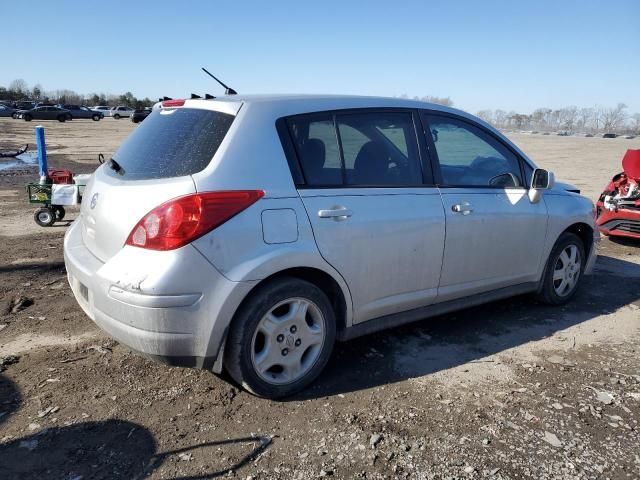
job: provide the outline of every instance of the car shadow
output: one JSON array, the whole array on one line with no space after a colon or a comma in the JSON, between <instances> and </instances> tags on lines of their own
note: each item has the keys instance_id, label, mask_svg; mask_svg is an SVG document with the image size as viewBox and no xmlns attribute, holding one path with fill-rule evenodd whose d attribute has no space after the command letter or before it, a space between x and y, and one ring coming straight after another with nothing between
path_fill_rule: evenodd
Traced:
<instances>
[{"instance_id":1,"label":"car shadow","mask_svg":"<svg viewBox=\"0 0 640 480\"><path fill-rule=\"evenodd\" d=\"M63 261L50 261L52 262L24 263L20 263L0 266L0 273L4 273L24 271L38 271L42 273L57 270L61 270L64 274L65 269L65 265Z\"/></svg>"},{"instance_id":2,"label":"car shadow","mask_svg":"<svg viewBox=\"0 0 640 480\"><path fill-rule=\"evenodd\" d=\"M286 401L296 401L356 391L425 376L470 363L484 362L485 357L550 336L557 332L604 314L612 313L629 304L640 305L640 265L608 256L600 256L593 275L584 278L584 282L572 301L565 306L553 307L537 303L531 296L525 295L423 320L412 324L363 337L349 342L337 344L329 364L313 386Z\"/></svg>"},{"instance_id":3,"label":"car shadow","mask_svg":"<svg viewBox=\"0 0 640 480\"><path fill-rule=\"evenodd\" d=\"M0 373L0 426L9 419L9 418L19 407L22 403L22 396L17 386L8 378Z\"/></svg>"},{"instance_id":4,"label":"car shadow","mask_svg":"<svg viewBox=\"0 0 640 480\"><path fill-rule=\"evenodd\" d=\"M608 236L608 240L616 244L623 246L640 247L640 238L623 237L613 236Z\"/></svg>"},{"instance_id":5,"label":"car shadow","mask_svg":"<svg viewBox=\"0 0 640 480\"><path fill-rule=\"evenodd\" d=\"M214 478L227 475L232 471L236 471L255 459L271 445L271 437L244 437L207 442L183 448L157 453L157 445L153 434L143 426L126 420L109 419L102 421L81 422L70 425L48 427L26 436L8 439L0 444L0 478L4 480L18 480L51 478L80 479L146 479L159 469L168 458L176 456L179 461L184 454L188 460L194 452L209 447L223 447L235 444L251 446L250 450L227 466L207 467L208 471L200 471L196 474L172 477L176 480L192 480ZM0 425L19 409L22 402L22 395L14 382L0 373ZM216 453L215 458L224 458Z\"/></svg>"}]
</instances>

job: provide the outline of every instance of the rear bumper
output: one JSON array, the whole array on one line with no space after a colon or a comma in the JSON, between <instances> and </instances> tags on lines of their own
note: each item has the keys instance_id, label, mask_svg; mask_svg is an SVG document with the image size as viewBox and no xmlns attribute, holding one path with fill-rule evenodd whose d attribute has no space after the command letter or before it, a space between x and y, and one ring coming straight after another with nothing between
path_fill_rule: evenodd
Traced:
<instances>
[{"instance_id":1,"label":"rear bumper","mask_svg":"<svg viewBox=\"0 0 640 480\"><path fill-rule=\"evenodd\" d=\"M103 330L119 342L146 356L172 365L211 368L216 359L228 326L237 307L251 287L251 283L230 281L220 274L196 249L189 245L170 252L156 252L126 246L106 263L95 257L84 245L82 240L80 219L72 225L65 236L64 255L69 283L78 303L88 316Z\"/></svg>"}]
</instances>

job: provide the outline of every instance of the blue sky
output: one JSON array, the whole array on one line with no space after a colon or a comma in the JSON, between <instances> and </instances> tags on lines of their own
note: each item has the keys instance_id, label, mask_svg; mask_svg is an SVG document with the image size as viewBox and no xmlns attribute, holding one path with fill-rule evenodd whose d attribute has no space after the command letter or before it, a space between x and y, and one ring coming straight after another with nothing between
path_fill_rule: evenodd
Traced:
<instances>
[{"instance_id":1,"label":"blue sky","mask_svg":"<svg viewBox=\"0 0 640 480\"><path fill-rule=\"evenodd\" d=\"M220 94L222 90L199 70L203 65L241 93L337 93L392 96L404 94L450 96L457 107L473 112L487 108L529 112L538 107L613 105L620 101L627 104L631 113L640 111L640 0L581 1L398 1L231 1L43 1L23 0L3 4L2 44L0 85L6 85L14 78L24 78L31 86L40 82L45 89L69 88L81 92L123 93L128 90L139 96L185 96L191 92Z\"/></svg>"}]
</instances>

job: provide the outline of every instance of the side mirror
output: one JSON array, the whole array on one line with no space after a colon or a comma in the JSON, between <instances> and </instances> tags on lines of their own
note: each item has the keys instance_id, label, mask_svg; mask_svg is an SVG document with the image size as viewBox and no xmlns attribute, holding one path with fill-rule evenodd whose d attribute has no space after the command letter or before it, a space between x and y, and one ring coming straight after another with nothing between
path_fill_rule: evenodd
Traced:
<instances>
[{"instance_id":1,"label":"side mirror","mask_svg":"<svg viewBox=\"0 0 640 480\"><path fill-rule=\"evenodd\" d=\"M546 170L538 168L534 170L529 191L529 198L532 204L540 201L543 191L554 187L555 181L555 177L553 173Z\"/></svg>"}]
</instances>

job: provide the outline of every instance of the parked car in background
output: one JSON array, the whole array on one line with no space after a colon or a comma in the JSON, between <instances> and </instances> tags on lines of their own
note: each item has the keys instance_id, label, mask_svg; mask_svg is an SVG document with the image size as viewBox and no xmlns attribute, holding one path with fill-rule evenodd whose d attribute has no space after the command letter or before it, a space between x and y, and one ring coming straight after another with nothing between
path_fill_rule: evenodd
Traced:
<instances>
[{"instance_id":1,"label":"parked car in background","mask_svg":"<svg viewBox=\"0 0 640 480\"><path fill-rule=\"evenodd\" d=\"M21 118L26 121L30 121L34 119L39 120L57 120L61 122L72 119L71 111L54 106L40 106L27 110L19 110L16 112L17 118Z\"/></svg>"},{"instance_id":2,"label":"parked car in background","mask_svg":"<svg viewBox=\"0 0 640 480\"><path fill-rule=\"evenodd\" d=\"M20 101L15 103L15 106L16 110L28 110L36 107L37 106L36 102L28 101Z\"/></svg>"},{"instance_id":3,"label":"parked car in background","mask_svg":"<svg viewBox=\"0 0 640 480\"><path fill-rule=\"evenodd\" d=\"M117 107L113 107L110 111L110 116L116 119L125 118L129 117L133 114L134 110L134 109L129 107L123 106L115 106Z\"/></svg>"},{"instance_id":4,"label":"parked car in background","mask_svg":"<svg viewBox=\"0 0 640 480\"><path fill-rule=\"evenodd\" d=\"M85 106L66 104L62 105L59 105L60 107L70 111L73 119L91 119L95 121L98 121L104 118L104 114L101 112L94 111Z\"/></svg>"},{"instance_id":5,"label":"parked car in background","mask_svg":"<svg viewBox=\"0 0 640 480\"><path fill-rule=\"evenodd\" d=\"M110 116L111 106L103 106L100 105L96 106L90 107L91 110L97 111L103 113L103 116Z\"/></svg>"},{"instance_id":6,"label":"parked car in background","mask_svg":"<svg viewBox=\"0 0 640 480\"><path fill-rule=\"evenodd\" d=\"M69 283L80 306L97 325L131 349L172 364L226 371L240 385L257 395L274 398L293 394L312 382L328 362L335 342L514 295L534 293L541 302L562 306L574 296L584 274L592 272L599 235L595 227L591 201L559 183L499 131L472 115L444 106L402 99L342 96L232 96L214 99L169 100L130 135L109 161L98 168L86 190L79 217L65 234L64 254Z\"/></svg>"},{"instance_id":7,"label":"parked car in background","mask_svg":"<svg viewBox=\"0 0 640 480\"><path fill-rule=\"evenodd\" d=\"M3 104L1 105L0 106L0 117L12 117L16 110L13 108Z\"/></svg>"},{"instance_id":8,"label":"parked car in background","mask_svg":"<svg viewBox=\"0 0 640 480\"><path fill-rule=\"evenodd\" d=\"M142 109L136 109L131 116L131 120L133 123L137 123L141 122L152 112L152 108L150 107L146 107Z\"/></svg>"}]
</instances>

